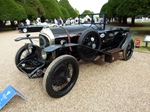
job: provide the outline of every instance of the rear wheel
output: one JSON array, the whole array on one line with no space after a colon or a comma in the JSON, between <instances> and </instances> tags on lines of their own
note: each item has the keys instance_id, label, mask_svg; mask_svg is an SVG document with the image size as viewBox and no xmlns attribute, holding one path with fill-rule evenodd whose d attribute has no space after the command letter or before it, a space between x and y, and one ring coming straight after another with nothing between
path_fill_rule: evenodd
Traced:
<instances>
[{"instance_id":1,"label":"rear wheel","mask_svg":"<svg viewBox=\"0 0 150 112\"><path fill-rule=\"evenodd\" d=\"M123 51L123 59L125 60L129 60L132 56L134 48L134 43L133 39L130 39L129 43L127 45Z\"/></svg>"},{"instance_id":2,"label":"rear wheel","mask_svg":"<svg viewBox=\"0 0 150 112\"><path fill-rule=\"evenodd\" d=\"M92 29L88 29L84 31L81 35L78 40L78 44L82 45L78 47L79 56L80 56L82 60L86 62L89 61L93 61L97 56L97 50L100 50L101 46L101 39L98 32L96 30ZM87 48L88 47L90 48Z\"/></svg>"},{"instance_id":3,"label":"rear wheel","mask_svg":"<svg viewBox=\"0 0 150 112\"><path fill-rule=\"evenodd\" d=\"M57 98L61 97L65 95L72 89L76 82L78 77L79 71L79 66L77 61L73 56L67 55L63 55L61 56L60 56L53 61L49 66L46 71L44 75L43 82L43 86L45 90L48 94L48 95L52 97Z\"/></svg>"}]
</instances>

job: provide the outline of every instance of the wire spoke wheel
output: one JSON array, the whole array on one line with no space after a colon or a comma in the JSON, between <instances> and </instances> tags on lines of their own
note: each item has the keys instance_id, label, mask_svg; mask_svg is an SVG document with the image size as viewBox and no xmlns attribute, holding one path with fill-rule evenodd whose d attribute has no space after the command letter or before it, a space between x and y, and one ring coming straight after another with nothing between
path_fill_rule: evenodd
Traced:
<instances>
[{"instance_id":1,"label":"wire spoke wheel","mask_svg":"<svg viewBox=\"0 0 150 112\"><path fill-rule=\"evenodd\" d=\"M36 68L34 67L33 66L34 58L33 60L27 59L27 55L28 56L31 54L32 50L33 49L28 49L28 47L29 46L25 45L21 47L18 51L15 57L15 63L17 68L21 71L23 70L24 71L27 73L33 72L32 71ZM26 61L25 59L26 57Z\"/></svg>"},{"instance_id":2,"label":"wire spoke wheel","mask_svg":"<svg viewBox=\"0 0 150 112\"><path fill-rule=\"evenodd\" d=\"M72 65L73 64L66 63L61 64L58 68L58 69L55 70L54 74L55 74L52 79L52 86L54 91L56 92L61 90L67 86L71 81L71 80L73 77L73 69L74 69Z\"/></svg>"},{"instance_id":3,"label":"wire spoke wheel","mask_svg":"<svg viewBox=\"0 0 150 112\"><path fill-rule=\"evenodd\" d=\"M79 38L78 43L78 44L82 45L78 47L79 56L80 56L83 61L93 61L97 56L97 51L95 50L100 50L101 44L101 40L99 35L98 32L93 29L89 29L85 31L84 31Z\"/></svg>"},{"instance_id":4,"label":"wire spoke wheel","mask_svg":"<svg viewBox=\"0 0 150 112\"><path fill-rule=\"evenodd\" d=\"M61 97L68 93L73 87L75 84L78 77L79 72L79 68L77 60L72 56L68 55L64 55L60 56L53 61L49 66L46 71L43 79L43 86L45 90L48 94L48 95L52 97L57 98Z\"/></svg>"}]
</instances>

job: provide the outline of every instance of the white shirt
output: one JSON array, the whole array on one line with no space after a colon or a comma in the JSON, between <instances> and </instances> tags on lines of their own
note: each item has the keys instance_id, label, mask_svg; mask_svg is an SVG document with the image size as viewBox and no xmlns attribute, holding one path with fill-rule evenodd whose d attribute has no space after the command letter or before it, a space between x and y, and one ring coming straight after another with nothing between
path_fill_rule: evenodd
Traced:
<instances>
[{"instance_id":1,"label":"white shirt","mask_svg":"<svg viewBox=\"0 0 150 112\"><path fill-rule=\"evenodd\" d=\"M28 19L26 19L26 24L29 25L30 25L30 20Z\"/></svg>"}]
</instances>

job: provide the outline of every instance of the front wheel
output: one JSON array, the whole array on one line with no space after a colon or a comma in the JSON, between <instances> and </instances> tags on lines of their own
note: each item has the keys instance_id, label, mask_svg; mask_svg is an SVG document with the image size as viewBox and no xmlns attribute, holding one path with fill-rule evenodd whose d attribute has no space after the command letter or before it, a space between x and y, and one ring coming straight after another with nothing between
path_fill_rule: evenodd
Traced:
<instances>
[{"instance_id":1,"label":"front wheel","mask_svg":"<svg viewBox=\"0 0 150 112\"><path fill-rule=\"evenodd\" d=\"M60 56L53 61L49 66L46 71L44 75L43 81L43 85L44 89L48 94L48 95L52 97L57 98L61 97L65 95L72 89L76 82L78 77L79 71L79 66L77 60L73 56L67 55L63 55L61 56Z\"/></svg>"},{"instance_id":2,"label":"front wheel","mask_svg":"<svg viewBox=\"0 0 150 112\"><path fill-rule=\"evenodd\" d=\"M130 39L130 40L126 47L124 48L123 53L123 59L125 60L129 60L132 56L134 48L134 43L133 39Z\"/></svg>"},{"instance_id":3,"label":"front wheel","mask_svg":"<svg viewBox=\"0 0 150 112\"><path fill-rule=\"evenodd\" d=\"M17 52L15 58L15 63L17 68L21 71L23 70L24 71L27 73L31 73L35 68L31 66L31 63L29 62L25 62L21 63L21 61L23 61L27 56L28 55L32 52L32 49L28 49L28 45L25 45L21 47Z\"/></svg>"}]
</instances>

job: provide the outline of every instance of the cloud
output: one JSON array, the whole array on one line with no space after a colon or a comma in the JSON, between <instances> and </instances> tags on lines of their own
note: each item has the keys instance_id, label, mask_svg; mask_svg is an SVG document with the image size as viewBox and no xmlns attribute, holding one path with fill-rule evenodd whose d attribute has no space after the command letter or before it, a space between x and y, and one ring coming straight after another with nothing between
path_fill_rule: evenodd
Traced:
<instances>
[{"instance_id":1,"label":"cloud","mask_svg":"<svg viewBox=\"0 0 150 112\"><path fill-rule=\"evenodd\" d=\"M99 13L103 5L109 1L107 0L68 0L72 7L77 9L78 11L79 9L80 14L83 13L84 10L89 10L94 12L95 13Z\"/></svg>"}]
</instances>

